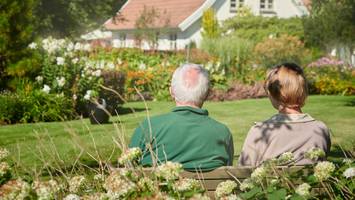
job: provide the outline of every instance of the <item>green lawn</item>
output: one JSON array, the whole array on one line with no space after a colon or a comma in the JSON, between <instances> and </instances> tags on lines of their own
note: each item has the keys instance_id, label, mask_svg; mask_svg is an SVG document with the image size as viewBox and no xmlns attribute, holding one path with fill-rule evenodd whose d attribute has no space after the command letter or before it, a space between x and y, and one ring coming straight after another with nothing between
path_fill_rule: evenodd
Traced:
<instances>
[{"instance_id":1,"label":"green lawn","mask_svg":"<svg viewBox=\"0 0 355 200\"><path fill-rule=\"evenodd\" d=\"M8 148L13 154L13 158L20 162L22 166L31 167L38 166L42 162L52 162L56 161L58 166L64 166L72 163L80 156L80 160L88 163L92 160L91 156L97 158L114 160L119 152L113 138L117 138L119 133L115 129L113 124L99 125L90 125L87 119L66 122L25 124L6 126L0 126L0 146ZM331 129L333 134L332 139L333 144L340 144L347 149L354 149L355 135L355 96L348 97L338 96L311 96L308 100L304 110L315 118L324 121ZM264 120L276 112L272 107L267 99L258 99L256 100L246 100L230 102L209 102L205 104L205 108L209 110L210 116L222 122L228 126L233 134L235 147L235 154L239 154L242 144L250 126L256 121ZM121 131L125 136L128 141L136 125L147 115L143 102L133 102L125 105L123 110L127 112L110 120L117 122L120 121L118 125ZM171 102L147 102L150 115L155 115L167 112L173 108L174 104ZM136 113L130 113L128 108L136 109Z\"/></svg>"}]
</instances>

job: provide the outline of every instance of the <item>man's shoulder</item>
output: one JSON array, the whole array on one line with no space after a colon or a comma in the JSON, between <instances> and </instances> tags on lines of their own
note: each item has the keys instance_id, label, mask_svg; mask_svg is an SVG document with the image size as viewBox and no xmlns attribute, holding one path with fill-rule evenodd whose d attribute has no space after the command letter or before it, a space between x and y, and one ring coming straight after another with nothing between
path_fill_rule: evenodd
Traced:
<instances>
[{"instance_id":1,"label":"man's shoulder","mask_svg":"<svg viewBox=\"0 0 355 200\"><path fill-rule=\"evenodd\" d=\"M221 122L216 120L217 119L211 118L213 117L208 117L209 123L210 123L215 127L229 133L230 131L228 127L228 126Z\"/></svg>"}]
</instances>

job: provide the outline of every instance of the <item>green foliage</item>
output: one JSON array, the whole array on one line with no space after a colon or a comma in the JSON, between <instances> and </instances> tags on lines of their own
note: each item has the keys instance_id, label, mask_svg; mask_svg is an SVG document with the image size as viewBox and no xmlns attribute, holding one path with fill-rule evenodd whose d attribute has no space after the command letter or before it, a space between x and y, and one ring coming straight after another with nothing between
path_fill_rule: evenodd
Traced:
<instances>
[{"instance_id":1,"label":"green foliage","mask_svg":"<svg viewBox=\"0 0 355 200\"><path fill-rule=\"evenodd\" d=\"M6 83L5 81L9 78L6 72L10 65L12 65L11 68L17 68L16 70L21 72L25 74L30 67L22 63L16 64L18 61L27 55L26 46L32 41L33 37L32 31L34 27L33 24L34 17L33 14L34 0L2 0L0 3L0 70L0 89L4 87Z\"/></svg>"},{"instance_id":2,"label":"green foliage","mask_svg":"<svg viewBox=\"0 0 355 200\"><path fill-rule=\"evenodd\" d=\"M204 39L208 39L217 38L220 34L219 26L214 9L210 8L205 11L204 12L202 18L202 36Z\"/></svg>"},{"instance_id":3,"label":"green foliage","mask_svg":"<svg viewBox=\"0 0 355 200\"><path fill-rule=\"evenodd\" d=\"M71 99L59 95L47 94L41 91L32 91L29 93L17 93L19 94L5 93L0 95L0 122L7 124L22 122L23 123L45 121L59 121L68 119L72 119L74 117Z\"/></svg>"},{"instance_id":4,"label":"green foliage","mask_svg":"<svg viewBox=\"0 0 355 200\"><path fill-rule=\"evenodd\" d=\"M248 63L252 57L252 52L253 44L249 40L243 39L236 37L232 37L223 37L215 39L204 39L202 44L202 48L207 52L213 56L219 58L220 63L223 68L221 69L225 70L226 75L231 77L235 77L239 74L243 74L243 69Z\"/></svg>"},{"instance_id":5,"label":"green foliage","mask_svg":"<svg viewBox=\"0 0 355 200\"><path fill-rule=\"evenodd\" d=\"M285 19L274 17L266 17L247 15L243 17L238 16L228 19L223 23L222 30L223 33L227 33L232 35L236 35L238 37L250 40L256 43L261 41L270 36L275 37L280 36L284 34L295 36L303 40L304 36L304 33L302 21L300 18L291 18Z\"/></svg>"},{"instance_id":6,"label":"green foliage","mask_svg":"<svg viewBox=\"0 0 355 200\"><path fill-rule=\"evenodd\" d=\"M308 46L317 46L328 50L338 46L345 46L351 49L355 48L355 17L354 13L355 7L355 1L351 0L312 0L312 8L310 16L303 18L305 33L305 41Z\"/></svg>"},{"instance_id":7,"label":"green foliage","mask_svg":"<svg viewBox=\"0 0 355 200\"><path fill-rule=\"evenodd\" d=\"M287 62L304 63L304 59L308 57L305 56L308 55L308 51L305 49L303 44L297 37L285 35L275 38L268 38L261 42L256 45L254 51L256 60L258 64L264 67L269 68L275 65L279 64L283 62Z\"/></svg>"},{"instance_id":8,"label":"green foliage","mask_svg":"<svg viewBox=\"0 0 355 200\"><path fill-rule=\"evenodd\" d=\"M65 0L54 0L50 1L46 0L37 0L37 4L35 8L36 22L36 34L43 37L54 36L60 37L77 36L102 25L109 17L116 15L116 13L126 0L73 0L69 1Z\"/></svg>"}]
</instances>

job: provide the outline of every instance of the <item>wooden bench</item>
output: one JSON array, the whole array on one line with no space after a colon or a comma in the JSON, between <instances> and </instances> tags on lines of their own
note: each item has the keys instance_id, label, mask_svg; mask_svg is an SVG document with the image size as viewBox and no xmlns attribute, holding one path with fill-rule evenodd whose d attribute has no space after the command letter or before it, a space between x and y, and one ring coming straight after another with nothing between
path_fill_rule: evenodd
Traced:
<instances>
[{"instance_id":1,"label":"wooden bench","mask_svg":"<svg viewBox=\"0 0 355 200\"><path fill-rule=\"evenodd\" d=\"M197 172L199 171L193 172L185 171L181 173L181 176L185 178L191 178L195 179L200 180L206 190L207 195L214 199L214 193L218 184L227 180L233 180L240 184L244 179L249 178L254 169L255 168L243 167L220 167L220 168L207 172ZM301 166L294 166L290 167L278 167L276 170L277 173L297 173L298 176L307 176L313 171L309 168ZM151 171L151 167L143 170L147 172ZM297 179L295 183L297 184Z\"/></svg>"}]
</instances>

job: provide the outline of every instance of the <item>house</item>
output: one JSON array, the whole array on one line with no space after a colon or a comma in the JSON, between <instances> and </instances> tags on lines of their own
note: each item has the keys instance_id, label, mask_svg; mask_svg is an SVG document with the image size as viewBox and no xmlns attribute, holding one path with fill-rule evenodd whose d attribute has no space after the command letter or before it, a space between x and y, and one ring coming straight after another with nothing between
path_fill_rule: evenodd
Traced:
<instances>
[{"instance_id":1,"label":"house","mask_svg":"<svg viewBox=\"0 0 355 200\"><path fill-rule=\"evenodd\" d=\"M244 6L248 6L255 15L270 16L277 16L281 18L287 18L297 16L307 15L310 0L128 0L118 13L116 17L111 18L104 23L104 28L112 32L112 45L115 47L138 47L144 49L149 49L154 48L160 50L168 50L183 49L193 41L198 47L202 39L201 34L201 21L203 13L206 9L212 8L215 10L217 18L220 22L236 15L240 7ZM140 31L150 35L150 40L143 40L139 35ZM143 19L146 25L138 29L139 25Z\"/></svg>"}]
</instances>

